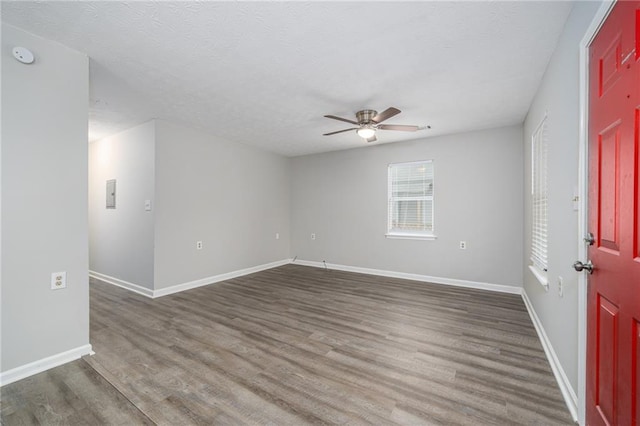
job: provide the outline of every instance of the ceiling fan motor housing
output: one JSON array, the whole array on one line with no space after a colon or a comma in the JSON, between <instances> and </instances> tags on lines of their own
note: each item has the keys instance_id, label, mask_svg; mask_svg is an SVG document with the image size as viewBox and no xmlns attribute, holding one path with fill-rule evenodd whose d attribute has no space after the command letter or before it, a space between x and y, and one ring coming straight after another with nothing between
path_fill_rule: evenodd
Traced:
<instances>
[{"instance_id":1,"label":"ceiling fan motor housing","mask_svg":"<svg viewBox=\"0 0 640 426\"><path fill-rule=\"evenodd\" d=\"M377 111L373 110L363 110L356 112L356 117L359 124L367 124L372 123L373 118L377 115Z\"/></svg>"}]
</instances>

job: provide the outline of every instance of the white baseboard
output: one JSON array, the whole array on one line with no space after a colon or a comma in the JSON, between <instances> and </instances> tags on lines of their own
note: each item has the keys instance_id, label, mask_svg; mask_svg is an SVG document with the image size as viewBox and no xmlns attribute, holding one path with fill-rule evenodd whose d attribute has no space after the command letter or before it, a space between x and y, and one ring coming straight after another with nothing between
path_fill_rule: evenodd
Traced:
<instances>
[{"instance_id":1,"label":"white baseboard","mask_svg":"<svg viewBox=\"0 0 640 426\"><path fill-rule=\"evenodd\" d=\"M136 284L103 274L89 270L89 276L93 278L98 279L107 283L123 288L148 297L153 298L153 290L147 288Z\"/></svg>"},{"instance_id":2,"label":"white baseboard","mask_svg":"<svg viewBox=\"0 0 640 426\"><path fill-rule=\"evenodd\" d=\"M44 358L4 372L0 373L0 386L8 385L9 384L63 364L76 360L85 355L93 354L92 348L90 344L87 344L55 355Z\"/></svg>"},{"instance_id":3,"label":"white baseboard","mask_svg":"<svg viewBox=\"0 0 640 426\"><path fill-rule=\"evenodd\" d=\"M515 294L521 294L522 288L520 287L480 282L415 274L375 269L326 263L326 268L331 269L352 272L418 281L461 287L486 290L497 292ZM297 260L293 263L296 264L320 268L324 268L325 264L322 262L302 260Z\"/></svg>"},{"instance_id":4,"label":"white baseboard","mask_svg":"<svg viewBox=\"0 0 640 426\"><path fill-rule=\"evenodd\" d=\"M151 290L141 286L103 274L93 271L89 271L89 276L105 282L137 293L150 298L156 298L184 291L238 277L258 272L291 263L291 258L282 260L217 275L204 278L156 290Z\"/></svg>"},{"instance_id":5,"label":"white baseboard","mask_svg":"<svg viewBox=\"0 0 640 426\"><path fill-rule=\"evenodd\" d=\"M553 372L566 404L574 421L578 422L578 399L576 393L570 383L540 320L536 313L530 300L523 288L522 297L524 302L533 323Z\"/></svg>"},{"instance_id":6,"label":"white baseboard","mask_svg":"<svg viewBox=\"0 0 640 426\"><path fill-rule=\"evenodd\" d=\"M172 286L165 288L154 290L152 297L156 298L207 285L234 278L254 273L284 265L290 263L292 259L286 259L277 261L252 267L212 276L201 279Z\"/></svg>"}]
</instances>

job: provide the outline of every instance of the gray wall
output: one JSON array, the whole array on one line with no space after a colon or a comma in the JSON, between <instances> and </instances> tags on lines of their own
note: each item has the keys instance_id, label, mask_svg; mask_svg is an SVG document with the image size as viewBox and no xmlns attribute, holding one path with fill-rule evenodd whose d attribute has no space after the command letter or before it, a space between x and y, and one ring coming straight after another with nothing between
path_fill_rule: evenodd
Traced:
<instances>
[{"instance_id":1,"label":"gray wall","mask_svg":"<svg viewBox=\"0 0 640 426\"><path fill-rule=\"evenodd\" d=\"M156 135L155 290L284 259L289 258L289 162L287 158L221 139L199 131L157 119ZM203 250L196 250L197 240L203 241ZM275 233L280 233L280 239L276 240Z\"/></svg>"},{"instance_id":2,"label":"gray wall","mask_svg":"<svg viewBox=\"0 0 640 426\"><path fill-rule=\"evenodd\" d=\"M2 28L2 252L2 292L1 296L2 334L2 372L40 359L89 344L87 177L88 57L62 45L39 38L3 23ZM24 66L11 56L12 46L23 46L32 50L37 58L34 64ZM67 271L67 288L54 291L50 289L51 272Z\"/></svg>"},{"instance_id":3,"label":"gray wall","mask_svg":"<svg viewBox=\"0 0 640 426\"><path fill-rule=\"evenodd\" d=\"M292 255L300 259L400 272L521 287L522 283L522 209L523 187L522 164L522 127L514 126L399 143L377 145L356 149L292 158ZM413 161L433 159L435 172L434 217L436 241L385 239L387 221L387 167L389 163ZM460 240L467 241L467 250L458 249ZM316 240L311 240L310 233L316 233Z\"/></svg>"},{"instance_id":4,"label":"gray wall","mask_svg":"<svg viewBox=\"0 0 640 426\"><path fill-rule=\"evenodd\" d=\"M574 6L524 124L525 180L525 215L524 288L540 319L563 368L577 394L578 372L578 301L577 274L570 265L577 259L578 239L578 212L574 211L572 204L573 192L578 183L579 125L579 44L596 12L600 6L600 2L577 2ZM549 184L549 257L548 274L550 289L546 292L529 270L531 237L531 199L529 190L531 183L531 134L546 112L548 116L549 160L548 180ZM559 275L564 279L564 297L559 296L558 285Z\"/></svg>"},{"instance_id":5,"label":"gray wall","mask_svg":"<svg viewBox=\"0 0 640 426\"><path fill-rule=\"evenodd\" d=\"M90 270L151 289L153 289L154 235L154 210L155 140L155 122L151 121L118 134L89 144L89 202ZM107 179L116 179L116 209L105 209L106 195L105 187ZM145 200L152 200L152 211L145 211Z\"/></svg>"}]
</instances>

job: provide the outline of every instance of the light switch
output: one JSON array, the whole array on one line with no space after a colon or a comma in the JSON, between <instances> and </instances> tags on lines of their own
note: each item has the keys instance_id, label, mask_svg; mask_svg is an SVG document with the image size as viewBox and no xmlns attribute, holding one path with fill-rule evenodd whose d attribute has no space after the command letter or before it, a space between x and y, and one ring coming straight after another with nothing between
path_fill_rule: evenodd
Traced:
<instances>
[{"instance_id":1,"label":"light switch","mask_svg":"<svg viewBox=\"0 0 640 426\"><path fill-rule=\"evenodd\" d=\"M145 200L145 211L151 211L151 200Z\"/></svg>"},{"instance_id":2,"label":"light switch","mask_svg":"<svg viewBox=\"0 0 640 426\"><path fill-rule=\"evenodd\" d=\"M106 209L116 209L116 179L106 180Z\"/></svg>"}]
</instances>

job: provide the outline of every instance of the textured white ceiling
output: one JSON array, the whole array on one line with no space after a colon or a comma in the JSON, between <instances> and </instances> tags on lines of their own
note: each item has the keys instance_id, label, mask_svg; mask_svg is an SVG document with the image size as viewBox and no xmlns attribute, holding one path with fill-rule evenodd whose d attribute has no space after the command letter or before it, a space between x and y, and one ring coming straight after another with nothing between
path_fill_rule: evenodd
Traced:
<instances>
[{"instance_id":1,"label":"textured white ceiling","mask_svg":"<svg viewBox=\"0 0 640 426\"><path fill-rule=\"evenodd\" d=\"M2 20L48 39L52 39L88 54L91 61L90 138L97 139L156 117L185 123L225 138L291 156L362 146L365 142L352 132L326 137L321 134L351 126L322 117L327 113L353 119L356 110L396 107L404 111L387 122L393 124L432 125L432 129L414 133L378 131L378 141L384 143L511 124L522 123L571 8L571 2L213 2L201 1L163 2L2 2Z\"/></svg>"}]
</instances>

